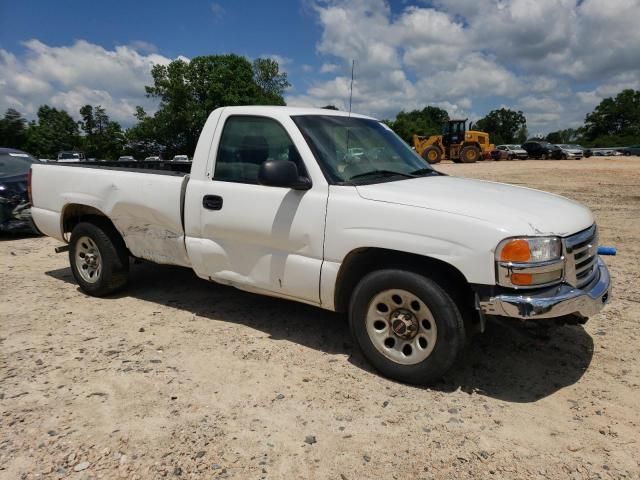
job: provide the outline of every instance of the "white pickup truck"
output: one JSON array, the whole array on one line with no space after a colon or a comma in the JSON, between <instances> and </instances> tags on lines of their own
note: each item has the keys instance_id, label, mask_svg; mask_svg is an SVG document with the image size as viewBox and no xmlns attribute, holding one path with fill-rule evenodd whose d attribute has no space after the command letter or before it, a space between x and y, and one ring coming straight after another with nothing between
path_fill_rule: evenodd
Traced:
<instances>
[{"instance_id":1,"label":"white pickup truck","mask_svg":"<svg viewBox=\"0 0 640 480\"><path fill-rule=\"evenodd\" d=\"M597 254L597 231L592 213L580 204L557 195L496 183L453 177L435 171L384 124L364 116L320 109L246 106L220 108L211 113L203 128L188 175L178 162L174 171L97 165L33 165L30 181L34 220L41 231L68 244L72 272L83 291L94 296L106 295L126 285L130 257L192 268L199 277L245 290L312 304L331 311L347 312L353 336L368 359L383 374L408 383L433 383L449 369L472 333L484 330L485 320L497 317L523 321L582 323L602 309L609 299L610 281L607 268Z\"/></svg>"}]
</instances>

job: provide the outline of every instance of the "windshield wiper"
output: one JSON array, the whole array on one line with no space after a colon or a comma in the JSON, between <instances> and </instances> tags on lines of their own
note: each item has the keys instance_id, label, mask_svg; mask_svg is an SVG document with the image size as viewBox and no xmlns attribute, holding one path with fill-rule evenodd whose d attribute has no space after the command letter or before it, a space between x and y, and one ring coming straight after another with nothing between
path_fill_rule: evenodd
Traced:
<instances>
[{"instance_id":1,"label":"windshield wiper","mask_svg":"<svg viewBox=\"0 0 640 480\"><path fill-rule=\"evenodd\" d=\"M359 178L372 177L383 177L396 176L400 176L408 178L415 178L414 175L405 173L388 170L373 170L371 171L355 175L349 178L352 180Z\"/></svg>"},{"instance_id":2,"label":"windshield wiper","mask_svg":"<svg viewBox=\"0 0 640 480\"><path fill-rule=\"evenodd\" d=\"M410 174L414 176L418 176L437 175L441 175L441 173L431 168L426 167L411 172Z\"/></svg>"}]
</instances>

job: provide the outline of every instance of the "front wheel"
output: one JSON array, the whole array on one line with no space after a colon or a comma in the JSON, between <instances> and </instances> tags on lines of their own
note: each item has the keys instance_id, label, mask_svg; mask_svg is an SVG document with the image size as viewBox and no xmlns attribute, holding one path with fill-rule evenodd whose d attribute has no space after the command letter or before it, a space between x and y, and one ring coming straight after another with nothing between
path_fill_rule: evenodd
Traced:
<instances>
[{"instance_id":1,"label":"front wheel","mask_svg":"<svg viewBox=\"0 0 640 480\"><path fill-rule=\"evenodd\" d=\"M460 152L460 160L464 163L475 163L479 159L480 155L480 151L477 147L473 146L465 146Z\"/></svg>"},{"instance_id":2,"label":"front wheel","mask_svg":"<svg viewBox=\"0 0 640 480\"><path fill-rule=\"evenodd\" d=\"M369 362L384 375L393 379L412 384L428 384L437 381L450 369L465 343L464 324L458 308L450 296L434 281L417 274L401 270L391 269L373 272L364 277L356 287L350 302L349 319L352 334Z\"/></svg>"},{"instance_id":3,"label":"front wheel","mask_svg":"<svg viewBox=\"0 0 640 480\"><path fill-rule=\"evenodd\" d=\"M422 157L431 164L436 164L440 162L442 155L440 149L433 145L426 148L422 153Z\"/></svg>"},{"instance_id":4,"label":"front wheel","mask_svg":"<svg viewBox=\"0 0 640 480\"><path fill-rule=\"evenodd\" d=\"M86 293L93 296L103 296L114 292L121 288L127 283L129 268L129 255L123 240L115 229L106 222L98 221L94 223L84 222L78 224L72 231L69 252L69 256L72 272L81 289Z\"/></svg>"}]
</instances>

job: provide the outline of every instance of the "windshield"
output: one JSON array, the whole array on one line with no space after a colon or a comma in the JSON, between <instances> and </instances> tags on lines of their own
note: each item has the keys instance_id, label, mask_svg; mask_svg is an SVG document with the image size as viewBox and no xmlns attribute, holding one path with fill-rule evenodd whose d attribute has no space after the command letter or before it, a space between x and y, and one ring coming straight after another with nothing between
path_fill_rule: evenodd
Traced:
<instances>
[{"instance_id":1,"label":"windshield","mask_svg":"<svg viewBox=\"0 0 640 480\"><path fill-rule=\"evenodd\" d=\"M292 117L317 159L326 175L335 183L369 183L379 181L398 180L420 175L436 174L429 164L419 156L389 128L376 120L349 117L325 115L303 115Z\"/></svg>"},{"instance_id":2,"label":"windshield","mask_svg":"<svg viewBox=\"0 0 640 480\"><path fill-rule=\"evenodd\" d=\"M36 160L28 154L20 152L6 152L0 153L0 177L27 174L31 166Z\"/></svg>"}]
</instances>

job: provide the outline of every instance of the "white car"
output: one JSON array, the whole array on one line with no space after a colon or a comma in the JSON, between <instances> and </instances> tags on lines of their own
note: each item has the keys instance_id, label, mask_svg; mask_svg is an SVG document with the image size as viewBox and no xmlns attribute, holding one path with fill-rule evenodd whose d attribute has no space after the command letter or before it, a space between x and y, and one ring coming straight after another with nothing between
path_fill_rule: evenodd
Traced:
<instances>
[{"instance_id":1,"label":"white car","mask_svg":"<svg viewBox=\"0 0 640 480\"><path fill-rule=\"evenodd\" d=\"M520 145L514 144L505 144L496 146L496 149L506 152L507 159L512 160L516 159L525 160L528 158L528 154L526 150L523 149Z\"/></svg>"},{"instance_id":2,"label":"white car","mask_svg":"<svg viewBox=\"0 0 640 480\"><path fill-rule=\"evenodd\" d=\"M352 335L371 365L389 377L411 383L432 383L441 377L454 363L470 335L481 332L489 319L579 324L600 311L609 300L610 284L608 269L597 253L597 231L592 211L572 200L528 188L439 174L387 126L371 117L324 109L260 106L221 107L211 113L201 133L188 176L180 164L169 164L167 170L80 168L69 165L32 165L31 185L33 217L40 231L67 244L72 272L82 291L100 297L126 287L131 257L192 268L198 277L244 290L288 299L348 314ZM343 143L352 135L365 150L381 149L384 153L356 163L342 153L351 147Z\"/></svg>"},{"instance_id":3,"label":"white car","mask_svg":"<svg viewBox=\"0 0 640 480\"><path fill-rule=\"evenodd\" d=\"M188 156L186 155L176 155L173 157L173 161L176 162L188 162L190 161Z\"/></svg>"},{"instance_id":4,"label":"white car","mask_svg":"<svg viewBox=\"0 0 640 480\"><path fill-rule=\"evenodd\" d=\"M144 161L159 161L160 159L160 157L158 156L149 156L145 158Z\"/></svg>"},{"instance_id":5,"label":"white car","mask_svg":"<svg viewBox=\"0 0 640 480\"><path fill-rule=\"evenodd\" d=\"M581 159L584 155L584 150L575 145L563 144L558 144L557 146L562 149L563 155L563 159L572 159L577 160Z\"/></svg>"},{"instance_id":6,"label":"white car","mask_svg":"<svg viewBox=\"0 0 640 480\"><path fill-rule=\"evenodd\" d=\"M118 158L118 162L134 162L136 161L134 157L129 155L124 155L126 156L121 156Z\"/></svg>"},{"instance_id":7,"label":"white car","mask_svg":"<svg viewBox=\"0 0 640 480\"><path fill-rule=\"evenodd\" d=\"M87 160L86 159L85 154L81 152L69 151L63 151L58 154L57 159L58 162L69 163L75 163Z\"/></svg>"}]
</instances>

